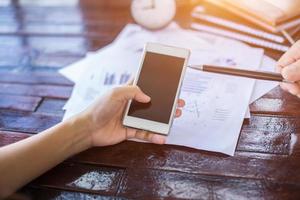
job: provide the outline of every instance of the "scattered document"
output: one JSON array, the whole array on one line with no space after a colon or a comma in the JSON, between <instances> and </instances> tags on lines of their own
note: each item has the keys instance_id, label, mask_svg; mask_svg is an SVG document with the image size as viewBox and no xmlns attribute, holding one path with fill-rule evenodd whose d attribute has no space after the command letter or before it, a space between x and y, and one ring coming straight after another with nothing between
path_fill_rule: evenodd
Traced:
<instances>
[{"instance_id":1,"label":"scattered document","mask_svg":"<svg viewBox=\"0 0 300 200\"><path fill-rule=\"evenodd\" d=\"M171 132L167 140L167 144L179 144L204 150L221 152L230 155L234 155L234 153L245 114L248 109L249 101L251 97L255 82L255 80L246 78L236 77L225 75L215 74L189 69L186 74L181 92L181 98L186 100L186 106L184 107L182 116L174 121ZM261 50L250 48L245 48L233 53L229 51L225 47L221 50L217 50L212 54L209 52L200 52L197 57L192 57L190 62L193 64L198 63L202 64L205 63L214 65L229 66L242 66L247 70L257 70L260 66L263 53ZM205 141L201 140L205 137Z\"/></svg>"},{"instance_id":2,"label":"scattered document","mask_svg":"<svg viewBox=\"0 0 300 200\"><path fill-rule=\"evenodd\" d=\"M133 77L137 71L144 44L148 42L154 42L187 48L191 50L190 64L211 64L236 67L253 70L261 69L271 71L274 64L273 60L263 55L262 49L252 48L240 42L233 40L181 28L177 24L173 23L168 27L162 30L152 32L133 24L128 24L111 44L95 52L91 52L83 59L59 71L75 83L71 97L64 107L65 113L64 120L82 111L98 97L114 87L124 84ZM233 155L235 150L244 117L251 117L248 108L249 104L277 85L273 83L238 77L229 77L228 75L212 74L191 69L187 69L180 95L186 102L182 117L175 119L170 134L167 139L167 143L223 153L229 155Z\"/></svg>"},{"instance_id":3,"label":"scattered document","mask_svg":"<svg viewBox=\"0 0 300 200\"><path fill-rule=\"evenodd\" d=\"M74 74L74 70L66 68L63 72L64 74L71 71L70 77L74 80L77 80L70 99L64 107L65 111L64 120L82 111L94 101L98 96L102 95L109 90L116 86L126 84L133 76L137 70L139 65L140 53L128 51L121 51L114 46L110 46L112 47L106 49L99 54L92 54L88 55L85 59L85 70L84 75L79 78L73 75ZM82 72L75 64L75 71Z\"/></svg>"}]
</instances>

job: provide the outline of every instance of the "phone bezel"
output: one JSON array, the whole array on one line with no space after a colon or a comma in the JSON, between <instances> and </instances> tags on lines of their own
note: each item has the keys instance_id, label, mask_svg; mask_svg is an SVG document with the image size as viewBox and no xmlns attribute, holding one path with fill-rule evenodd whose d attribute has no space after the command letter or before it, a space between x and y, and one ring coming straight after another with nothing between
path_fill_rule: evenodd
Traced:
<instances>
[{"instance_id":1,"label":"phone bezel","mask_svg":"<svg viewBox=\"0 0 300 200\"><path fill-rule=\"evenodd\" d=\"M128 116L128 112L131 104L131 99L127 104L123 119L123 125L126 126L153 132L165 135L169 135L168 134L173 121L173 117L176 111L178 97L179 97L180 90L186 69L187 63L190 53L191 52L187 49L164 45L155 43L147 43L144 47L144 49L137 74L135 79L133 85L137 84L144 61L147 52L157 53L165 55L179 57L184 59L184 65L182 69L175 98L173 103L172 110L169 120L169 123L163 123L149 120L136 117Z\"/></svg>"}]
</instances>

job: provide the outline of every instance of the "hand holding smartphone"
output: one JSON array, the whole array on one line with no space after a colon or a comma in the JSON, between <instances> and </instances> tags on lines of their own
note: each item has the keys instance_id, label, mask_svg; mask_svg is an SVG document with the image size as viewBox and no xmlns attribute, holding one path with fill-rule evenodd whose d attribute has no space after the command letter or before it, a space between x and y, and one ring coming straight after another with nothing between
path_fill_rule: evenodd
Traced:
<instances>
[{"instance_id":1,"label":"hand holding smartphone","mask_svg":"<svg viewBox=\"0 0 300 200\"><path fill-rule=\"evenodd\" d=\"M173 119L181 86L186 68L188 58L190 54L189 50L175 47L152 43L146 43L141 61L140 67L133 85L138 85L144 93L151 97L151 101L145 104L134 101L129 101L123 119L123 125L134 128L141 129L165 135L168 135Z\"/></svg>"}]
</instances>

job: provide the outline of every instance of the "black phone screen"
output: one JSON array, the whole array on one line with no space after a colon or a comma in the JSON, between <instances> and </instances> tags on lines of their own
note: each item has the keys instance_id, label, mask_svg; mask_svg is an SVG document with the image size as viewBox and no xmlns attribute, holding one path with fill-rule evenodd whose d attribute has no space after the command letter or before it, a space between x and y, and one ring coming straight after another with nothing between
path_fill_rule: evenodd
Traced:
<instances>
[{"instance_id":1,"label":"black phone screen","mask_svg":"<svg viewBox=\"0 0 300 200\"><path fill-rule=\"evenodd\" d=\"M159 53L146 52L144 60L137 84L144 93L151 97L151 101L148 103L140 103L133 100L130 106L128 114L130 116L136 117L149 120L168 124L169 122L172 111L173 104L176 97L177 90L178 88L182 70L184 66L185 59L180 57L158 54Z\"/></svg>"}]
</instances>

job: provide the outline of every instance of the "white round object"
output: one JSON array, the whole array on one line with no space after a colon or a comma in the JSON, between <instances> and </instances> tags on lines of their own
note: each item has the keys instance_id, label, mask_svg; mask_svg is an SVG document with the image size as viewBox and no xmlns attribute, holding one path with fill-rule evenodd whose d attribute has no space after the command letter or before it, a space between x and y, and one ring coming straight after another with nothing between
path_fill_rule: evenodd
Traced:
<instances>
[{"instance_id":1,"label":"white round object","mask_svg":"<svg viewBox=\"0 0 300 200\"><path fill-rule=\"evenodd\" d=\"M131 12L134 19L137 23L149 29L158 29L163 27L167 25L171 22L174 17L176 13L176 4L175 0L133 0L131 6Z\"/></svg>"}]
</instances>

